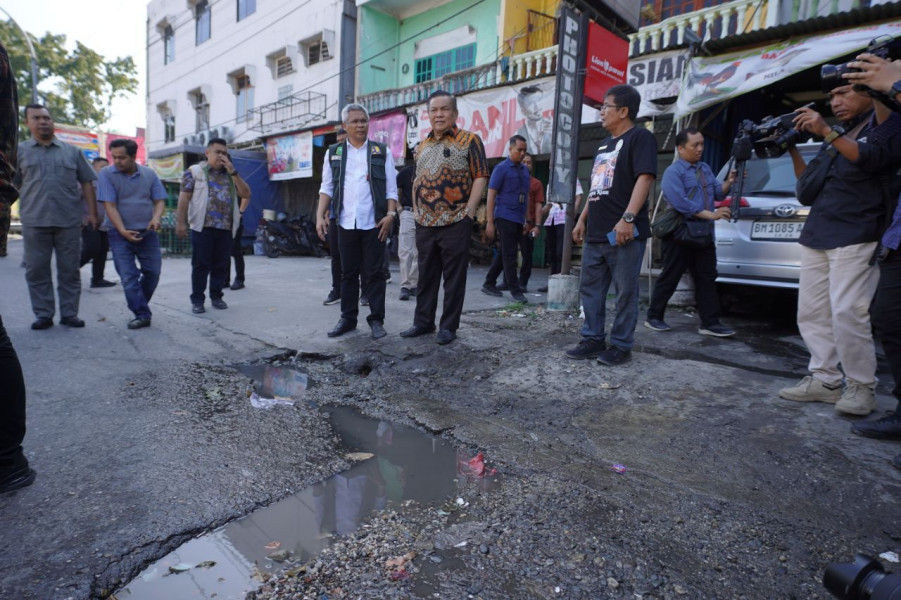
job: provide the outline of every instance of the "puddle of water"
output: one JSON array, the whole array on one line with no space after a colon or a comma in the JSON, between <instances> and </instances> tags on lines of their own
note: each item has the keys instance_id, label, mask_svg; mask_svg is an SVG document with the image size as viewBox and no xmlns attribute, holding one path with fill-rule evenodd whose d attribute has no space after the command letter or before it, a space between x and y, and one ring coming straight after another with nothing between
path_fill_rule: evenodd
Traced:
<instances>
[{"instance_id":1,"label":"puddle of water","mask_svg":"<svg viewBox=\"0 0 901 600\"><path fill-rule=\"evenodd\" d=\"M247 592L257 589L259 582L253 578L255 573L276 571L289 565L305 563L330 544L333 536L351 534L371 512L410 499L435 505L444 501L456 490L457 456L452 446L443 440L411 428L369 418L348 407L330 407L325 410L348 452L366 452L374 456L327 480L188 542L147 568L115 595L118 599L207 598L242 600ZM273 391L284 382L289 386L300 380L284 375L267 379L264 371L249 372L250 368L240 367L243 371ZM271 556L278 551L289 552L288 562L278 563ZM176 574L169 574L169 567L192 568ZM204 561L215 561L212 567L197 566Z\"/></svg>"}]
</instances>

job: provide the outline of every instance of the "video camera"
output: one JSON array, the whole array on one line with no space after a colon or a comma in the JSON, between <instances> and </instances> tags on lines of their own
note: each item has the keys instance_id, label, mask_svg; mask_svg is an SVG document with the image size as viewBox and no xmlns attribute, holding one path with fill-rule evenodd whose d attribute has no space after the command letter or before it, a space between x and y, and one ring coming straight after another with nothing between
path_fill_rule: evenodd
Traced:
<instances>
[{"instance_id":1,"label":"video camera","mask_svg":"<svg viewBox=\"0 0 901 600\"><path fill-rule=\"evenodd\" d=\"M770 116L763 118L759 124L749 120L743 121L739 128L738 139L745 137L750 140L754 151L759 158L776 158L783 155L787 150L803 140L803 132L794 129L793 119L798 115L794 112L774 117ZM747 157L736 156L737 160L750 160L750 151ZM813 106L810 103L807 107Z\"/></svg>"},{"instance_id":2,"label":"video camera","mask_svg":"<svg viewBox=\"0 0 901 600\"><path fill-rule=\"evenodd\" d=\"M865 555L857 554L854 563L833 563L827 567L823 577L823 585L832 595L842 600L898 600L901 596L901 577L885 571L879 562Z\"/></svg>"},{"instance_id":3,"label":"video camera","mask_svg":"<svg viewBox=\"0 0 901 600\"><path fill-rule=\"evenodd\" d=\"M847 85L848 81L842 77L845 73L862 71L861 69L850 67L848 62L837 64L824 64L821 68L821 85L823 93L828 93L837 87ZM886 60L893 61L901 58L901 38L895 38L885 35L873 39L865 51ZM865 93L891 107L897 106L897 102L887 94L873 90L864 84L855 84L853 89L861 93Z\"/></svg>"}]
</instances>

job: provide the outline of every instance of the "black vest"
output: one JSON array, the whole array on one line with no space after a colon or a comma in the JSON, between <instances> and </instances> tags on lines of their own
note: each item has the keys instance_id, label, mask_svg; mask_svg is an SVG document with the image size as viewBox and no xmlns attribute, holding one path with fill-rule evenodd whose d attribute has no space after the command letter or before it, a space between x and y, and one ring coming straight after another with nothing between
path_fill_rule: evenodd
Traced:
<instances>
[{"instance_id":1,"label":"black vest","mask_svg":"<svg viewBox=\"0 0 901 600\"><path fill-rule=\"evenodd\" d=\"M373 203L376 224L387 215L387 201L386 158L388 150L387 145L369 140L368 145L369 150L368 163L369 182ZM334 187L330 205L331 214L336 218L340 216L343 204L344 178L347 156L347 141L329 146L330 165Z\"/></svg>"}]
</instances>

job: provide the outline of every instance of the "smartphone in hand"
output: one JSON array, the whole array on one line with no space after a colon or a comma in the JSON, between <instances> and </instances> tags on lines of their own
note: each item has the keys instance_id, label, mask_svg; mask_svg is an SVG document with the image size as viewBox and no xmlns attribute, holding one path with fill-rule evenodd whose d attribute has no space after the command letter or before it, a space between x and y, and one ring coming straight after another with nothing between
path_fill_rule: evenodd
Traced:
<instances>
[{"instance_id":1,"label":"smartphone in hand","mask_svg":"<svg viewBox=\"0 0 901 600\"><path fill-rule=\"evenodd\" d=\"M617 245L616 236L616 230L612 230L607 233L607 238L610 245ZM633 242L638 236L638 231L637 226L633 226Z\"/></svg>"}]
</instances>

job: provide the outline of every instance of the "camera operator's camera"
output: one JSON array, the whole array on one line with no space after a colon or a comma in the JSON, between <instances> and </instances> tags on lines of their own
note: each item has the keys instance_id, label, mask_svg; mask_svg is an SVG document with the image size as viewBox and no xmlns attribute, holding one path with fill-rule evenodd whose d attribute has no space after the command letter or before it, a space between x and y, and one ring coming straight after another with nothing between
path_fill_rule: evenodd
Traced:
<instances>
[{"instance_id":1,"label":"camera operator's camera","mask_svg":"<svg viewBox=\"0 0 901 600\"><path fill-rule=\"evenodd\" d=\"M824 64L821 68L821 85L823 93L828 93L837 87L850 83L842 77L845 73L860 72L861 69L850 67L848 62L837 64ZM883 59L891 61L901 58L901 38L892 38L888 36L880 36L872 40L865 52L872 54ZM866 93L877 98L882 95L861 84L855 84L854 89L860 92Z\"/></svg>"},{"instance_id":2,"label":"camera operator's camera","mask_svg":"<svg viewBox=\"0 0 901 600\"><path fill-rule=\"evenodd\" d=\"M841 600L896 600L901 597L901 577L891 573L887 573L877 561L859 553L855 558L854 563L835 563L828 566L823 577L823 585L832 595Z\"/></svg>"},{"instance_id":3,"label":"camera operator's camera","mask_svg":"<svg viewBox=\"0 0 901 600\"><path fill-rule=\"evenodd\" d=\"M759 158L776 158L783 155L788 149L797 145L803 138L803 133L793 128L793 120L798 115L794 112L775 117L765 117L759 124L748 120L741 123L740 136L747 136L753 142L753 150Z\"/></svg>"}]
</instances>

